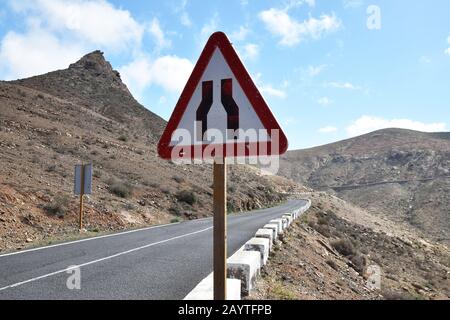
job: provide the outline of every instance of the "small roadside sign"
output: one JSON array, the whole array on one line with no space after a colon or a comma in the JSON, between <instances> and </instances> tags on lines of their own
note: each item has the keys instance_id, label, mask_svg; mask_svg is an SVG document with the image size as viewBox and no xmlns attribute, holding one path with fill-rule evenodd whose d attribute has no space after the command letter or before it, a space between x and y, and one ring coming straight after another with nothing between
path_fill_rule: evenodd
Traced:
<instances>
[{"instance_id":1,"label":"small roadside sign","mask_svg":"<svg viewBox=\"0 0 450 320\"><path fill-rule=\"evenodd\" d=\"M80 195L81 193L90 195L91 193L92 195L92 164L88 164L86 165L76 165L75 167L75 171L74 178L75 176L74 187L74 194L76 195Z\"/></svg>"},{"instance_id":2,"label":"small roadside sign","mask_svg":"<svg viewBox=\"0 0 450 320\"><path fill-rule=\"evenodd\" d=\"M74 194L80 196L79 219L79 230L81 231L83 228L83 224L84 204L83 202L85 194L92 195L92 174L93 168L92 164L81 164L75 165L74 176Z\"/></svg>"}]
</instances>

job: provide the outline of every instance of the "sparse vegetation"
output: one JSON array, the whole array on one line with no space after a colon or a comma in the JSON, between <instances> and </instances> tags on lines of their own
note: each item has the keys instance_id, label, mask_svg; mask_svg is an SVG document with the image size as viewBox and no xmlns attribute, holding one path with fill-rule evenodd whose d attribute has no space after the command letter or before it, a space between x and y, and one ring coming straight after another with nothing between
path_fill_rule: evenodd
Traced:
<instances>
[{"instance_id":1,"label":"sparse vegetation","mask_svg":"<svg viewBox=\"0 0 450 320\"><path fill-rule=\"evenodd\" d=\"M131 196L132 192L132 186L128 183L115 179L110 179L108 183L110 192L115 195L122 198L127 198Z\"/></svg>"},{"instance_id":2,"label":"sparse vegetation","mask_svg":"<svg viewBox=\"0 0 450 320\"><path fill-rule=\"evenodd\" d=\"M177 175L173 176L172 179L178 183L182 183L186 180L184 178Z\"/></svg>"},{"instance_id":3,"label":"sparse vegetation","mask_svg":"<svg viewBox=\"0 0 450 320\"><path fill-rule=\"evenodd\" d=\"M179 207L175 206L173 206L169 208L169 212L177 216L181 216L182 212L182 211Z\"/></svg>"},{"instance_id":4,"label":"sparse vegetation","mask_svg":"<svg viewBox=\"0 0 450 320\"><path fill-rule=\"evenodd\" d=\"M93 177L97 178L101 178L103 174L101 170L97 169L95 170L93 170Z\"/></svg>"},{"instance_id":5,"label":"sparse vegetation","mask_svg":"<svg viewBox=\"0 0 450 320\"><path fill-rule=\"evenodd\" d=\"M338 266L334 260L330 259L329 259L327 260L326 261L326 262L329 266L335 270L338 270Z\"/></svg>"},{"instance_id":6,"label":"sparse vegetation","mask_svg":"<svg viewBox=\"0 0 450 320\"><path fill-rule=\"evenodd\" d=\"M193 205L197 202L197 197L193 191L189 190L180 190L176 195L177 200L181 202L184 202L192 206Z\"/></svg>"},{"instance_id":7,"label":"sparse vegetation","mask_svg":"<svg viewBox=\"0 0 450 320\"><path fill-rule=\"evenodd\" d=\"M357 252L356 251L351 241L347 239L338 239L340 240L333 241L331 244L333 248L341 254L346 257L349 257L355 254Z\"/></svg>"},{"instance_id":8,"label":"sparse vegetation","mask_svg":"<svg viewBox=\"0 0 450 320\"><path fill-rule=\"evenodd\" d=\"M58 195L49 203L44 206L44 210L49 214L54 215L61 218L65 215L68 209L69 201L69 200L68 196L64 195Z\"/></svg>"},{"instance_id":9,"label":"sparse vegetation","mask_svg":"<svg viewBox=\"0 0 450 320\"><path fill-rule=\"evenodd\" d=\"M274 299L281 300L296 300L297 296L294 292L290 290L285 286L280 283L276 282L273 286L270 291L271 295Z\"/></svg>"},{"instance_id":10,"label":"sparse vegetation","mask_svg":"<svg viewBox=\"0 0 450 320\"><path fill-rule=\"evenodd\" d=\"M40 158L36 155L33 155L31 161L32 163L36 164L40 162Z\"/></svg>"},{"instance_id":11,"label":"sparse vegetation","mask_svg":"<svg viewBox=\"0 0 450 320\"><path fill-rule=\"evenodd\" d=\"M163 186L161 186L160 189L162 193L167 195L171 194L171 192L170 188Z\"/></svg>"},{"instance_id":12,"label":"sparse vegetation","mask_svg":"<svg viewBox=\"0 0 450 320\"><path fill-rule=\"evenodd\" d=\"M56 170L56 165L49 165L46 170L48 172L55 172Z\"/></svg>"}]
</instances>

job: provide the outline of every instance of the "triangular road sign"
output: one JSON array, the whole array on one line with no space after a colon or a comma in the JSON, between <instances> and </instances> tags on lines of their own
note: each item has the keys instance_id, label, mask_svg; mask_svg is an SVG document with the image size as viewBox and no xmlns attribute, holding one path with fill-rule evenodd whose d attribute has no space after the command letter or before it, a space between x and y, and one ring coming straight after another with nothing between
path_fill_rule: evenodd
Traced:
<instances>
[{"instance_id":1,"label":"triangular road sign","mask_svg":"<svg viewBox=\"0 0 450 320\"><path fill-rule=\"evenodd\" d=\"M158 145L158 154L165 159L183 159L225 157L267 156L283 154L287 150L288 144L286 137L225 34L221 32L216 32L209 39L181 95Z\"/></svg>"}]
</instances>

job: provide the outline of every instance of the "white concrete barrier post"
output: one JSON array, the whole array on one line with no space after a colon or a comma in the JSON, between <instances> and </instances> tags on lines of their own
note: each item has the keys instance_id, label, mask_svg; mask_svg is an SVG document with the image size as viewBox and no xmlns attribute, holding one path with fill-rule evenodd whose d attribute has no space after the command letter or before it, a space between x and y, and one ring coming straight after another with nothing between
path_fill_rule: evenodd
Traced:
<instances>
[{"instance_id":1,"label":"white concrete barrier post","mask_svg":"<svg viewBox=\"0 0 450 320\"><path fill-rule=\"evenodd\" d=\"M271 223L264 225L263 229L268 229L272 230L273 234L273 236L274 242L277 238L278 240L278 224L272 223L274 224L269 224Z\"/></svg>"},{"instance_id":2,"label":"white concrete barrier post","mask_svg":"<svg viewBox=\"0 0 450 320\"><path fill-rule=\"evenodd\" d=\"M213 273L211 273L199 283L183 300L213 300ZM227 300L241 300L241 281L238 279L233 279L227 278Z\"/></svg>"},{"instance_id":3,"label":"white concrete barrier post","mask_svg":"<svg viewBox=\"0 0 450 320\"><path fill-rule=\"evenodd\" d=\"M276 219L270 220L269 224L276 224L278 226L277 233L279 234L283 234L283 229L284 231L283 225L283 221L280 217L280 219Z\"/></svg>"},{"instance_id":4,"label":"white concrete barrier post","mask_svg":"<svg viewBox=\"0 0 450 320\"><path fill-rule=\"evenodd\" d=\"M269 250L273 249L272 248L273 240L273 231L269 229L258 229L256 233L255 232L255 237L260 238L266 238L270 240L269 246Z\"/></svg>"},{"instance_id":5,"label":"white concrete barrier post","mask_svg":"<svg viewBox=\"0 0 450 320\"><path fill-rule=\"evenodd\" d=\"M266 265L269 256L270 240L266 238L257 238L255 237L246 242L244 249L246 251L257 251L260 253L261 257L260 264L261 266Z\"/></svg>"},{"instance_id":6,"label":"white concrete barrier post","mask_svg":"<svg viewBox=\"0 0 450 320\"><path fill-rule=\"evenodd\" d=\"M227 274L228 278L237 279L241 280L241 292L242 296L247 296L256 283L257 277L259 274L261 266L260 263L260 253L256 251L238 251L232 256L228 259L227 266Z\"/></svg>"},{"instance_id":7,"label":"white concrete barrier post","mask_svg":"<svg viewBox=\"0 0 450 320\"><path fill-rule=\"evenodd\" d=\"M293 220L292 214L288 213L284 214L283 214L282 218L286 218L288 221L288 227L292 224Z\"/></svg>"}]
</instances>

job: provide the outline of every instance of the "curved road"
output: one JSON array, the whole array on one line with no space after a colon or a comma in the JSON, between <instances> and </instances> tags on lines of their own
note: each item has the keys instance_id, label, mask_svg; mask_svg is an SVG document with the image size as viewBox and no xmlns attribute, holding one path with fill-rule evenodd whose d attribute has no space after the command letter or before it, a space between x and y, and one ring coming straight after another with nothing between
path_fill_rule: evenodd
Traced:
<instances>
[{"instance_id":1,"label":"curved road","mask_svg":"<svg viewBox=\"0 0 450 320\"><path fill-rule=\"evenodd\" d=\"M212 271L212 218L153 227L33 249L0 255L0 299L182 299L205 277ZM271 219L281 217L282 214L307 205L305 200L291 200L281 206L254 211L242 214L228 216L228 257L240 248L254 233ZM75 265L80 267L81 281L81 290L68 290L66 283L73 272L68 273L67 268Z\"/></svg>"}]
</instances>

